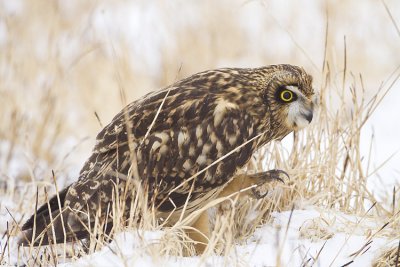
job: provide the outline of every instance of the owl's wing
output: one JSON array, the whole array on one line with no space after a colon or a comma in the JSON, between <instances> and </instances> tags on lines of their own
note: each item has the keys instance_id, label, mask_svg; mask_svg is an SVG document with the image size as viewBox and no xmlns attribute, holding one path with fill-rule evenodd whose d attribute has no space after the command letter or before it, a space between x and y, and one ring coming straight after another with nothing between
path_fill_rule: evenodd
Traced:
<instances>
[{"instance_id":1,"label":"owl's wing","mask_svg":"<svg viewBox=\"0 0 400 267\"><path fill-rule=\"evenodd\" d=\"M98 136L97 143L93 153L82 169L80 179L69 189L66 199L66 203L76 210L80 210L90 203L94 203L100 200L108 202L111 198L116 176L121 173L125 178L131 166L131 155L133 147L137 160L137 169L141 180L149 185L149 195L156 194L155 198L158 205L162 205L166 199L172 199L175 205L180 206L191 189L195 193L204 193L225 183L236 170L238 166L242 166L250 159L252 152L252 146L245 147L234 156L230 157L211 167L208 166L245 141L255 132L251 123L251 118L235 105L222 99L218 95L206 94L205 97L191 98L183 103L173 96L165 100L163 109L157 113L158 108L152 100L150 105L132 106L130 110L121 112ZM131 127L125 123L126 117L130 118ZM184 182L189 178L196 184L188 183ZM131 131L131 138L125 133ZM205 168L208 169L193 177ZM157 118L152 125L156 113ZM168 204L165 209L172 208ZM151 131L147 132L151 125Z\"/></svg>"}]
</instances>

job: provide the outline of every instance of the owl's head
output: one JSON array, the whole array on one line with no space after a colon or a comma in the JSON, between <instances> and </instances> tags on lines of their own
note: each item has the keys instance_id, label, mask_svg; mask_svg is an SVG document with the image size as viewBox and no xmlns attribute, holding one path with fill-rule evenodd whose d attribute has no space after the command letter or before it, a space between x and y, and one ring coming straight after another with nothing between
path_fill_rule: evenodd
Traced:
<instances>
[{"instance_id":1,"label":"owl's head","mask_svg":"<svg viewBox=\"0 0 400 267\"><path fill-rule=\"evenodd\" d=\"M316 103L316 97L312 85L312 77L305 72L302 68L290 65L276 65L265 68L264 71L268 72L266 83L264 85L263 96L264 100L270 109L271 119L273 123L279 122L280 125L285 127L289 131L298 130L303 128L308 125L312 121L314 110Z\"/></svg>"}]
</instances>

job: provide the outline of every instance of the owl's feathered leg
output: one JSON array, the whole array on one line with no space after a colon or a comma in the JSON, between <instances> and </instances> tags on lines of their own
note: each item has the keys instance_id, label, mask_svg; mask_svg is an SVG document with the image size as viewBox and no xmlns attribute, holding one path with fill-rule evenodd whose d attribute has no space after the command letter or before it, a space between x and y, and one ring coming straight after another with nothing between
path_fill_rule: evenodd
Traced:
<instances>
[{"instance_id":1,"label":"owl's feathered leg","mask_svg":"<svg viewBox=\"0 0 400 267\"><path fill-rule=\"evenodd\" d=\"M208 244L210 235L209 220L208 212L207 211L203 211L195 222L191 225L193 229L194 230L186 230L186 232L190 238L194 241L195 245L194 244L195 248L197 254L200 255L204 252Z\"/></svg>"},{"instance_id":2,"label":"owl's feathered leg","mask_svg":"<svg viewBox=\"0 0 400 267\"><path fill-rule=\"evenodd\" d=\"M237 195L234 193L240 193L239 197L245 195L259 199L264 197L268 194L268 189L265 193L261 193L261 189L267 185L269 189L274 186L276 182L280 182L284 183L285 180L289 179L289 175L285 172L281 170L271 170L254 174L243 174L235 176L232 180L223 190L219 195L219 197L226 197L232 195ZM208 212L205 210L191 226L195 229L186 231L188 235L195 243L196 254L200 255L204 252L208 244L210 233Z\"/></svg>"}]
</instances>

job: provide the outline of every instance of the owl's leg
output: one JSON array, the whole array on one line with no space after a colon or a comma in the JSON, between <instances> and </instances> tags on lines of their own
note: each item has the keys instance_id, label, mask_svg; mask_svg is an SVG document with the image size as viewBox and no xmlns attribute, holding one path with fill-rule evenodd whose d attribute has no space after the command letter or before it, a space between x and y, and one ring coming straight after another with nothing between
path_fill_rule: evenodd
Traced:
<instances>
[{"instance_id":1,"label":"owl's leg","mask_svg":"<svg viewBox=\"0 0 400 267\"><path fill-rule=\"evenodd\" d=\"M252 174L243 174L235 176L228 184L219 195L219 197L225 197L238 192L241 194L247 195L258 199L265 197L268 192L264 194L260 194L260 189L266 185L271 188L276 182L280 182L284 183L285 180L289 179L289 175L285 172L280 170L269 170L269 171ZM209 241L210 234L209 221L209 217L207 211L203 211L195 222L191 226L195 229L186 231L188 235L195 243L195 248L198 255L201 255L205 250ZM248 189L253 186L252 190L243 190Z\"/></svg>"},{"instance_id":2,"label":"owl's leg","mask_svg":"<svg viewBox=\"0 0 400 267\"><path fill-rule=\"evenodd\" d=\"M195 222L191 225L194 229L192 230L187 230L187 234L195 243L196 254L201 255L205 250L207 246L209 239L210 235L209 222L209 217L207 211L203 211Z\"/></svg>"},{"instance_id":3,"label":"owl's leg","mask_svg":"<svg viewBox=\"0 0 400 267\"><path fill-rule=\"evenodd\" d=\"M277 182L282 182L283 184L285 180L289 179L289 175L285 172L281 170L271 170L267 171L253 174L242 174L235 176L232 180L223 190L219 196L222 197L228 196L234 193L240 192L245 195L257 198L258 199L262 198L266 196L268 192L268 189L265 193L261 193L261 191L265 186L270 187L275 186ZM243 189L248 189L252 186L251 190L245 190ZM243 190L245 192L241 192Z\"/></svg>"}]
</instances>

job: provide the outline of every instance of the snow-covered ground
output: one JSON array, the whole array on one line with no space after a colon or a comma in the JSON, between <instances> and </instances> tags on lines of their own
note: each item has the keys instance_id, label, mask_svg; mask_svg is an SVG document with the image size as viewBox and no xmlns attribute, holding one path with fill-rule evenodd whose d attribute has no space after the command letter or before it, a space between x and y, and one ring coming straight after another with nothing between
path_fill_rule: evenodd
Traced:
<instances>
[{"instance_id":1,"label":"snow-covered ground","mask_svg":"<svg viewBox=\"0 0 400 267\"><path fill-rule=\"evenodd\" d=\"M372 234L383 225L376 225L375 221L369 221L365 218L360 218L330 211L321 211L312 206L302 210L297 210L273 214L273 224L261 226L244 244L236 245L232 252L227 256L188 257L154 256L148 251L148 246L157 246L164 232L124 232L119 234L111 244L100 251L63 266L143 266L173 266L312 266L342 266L348 263L352 262L351 266L360 267L370 266L375 257L379 256L381 249L388 241L383 238L367 237L368 233Z\"/></svg>"}]
</instances>

